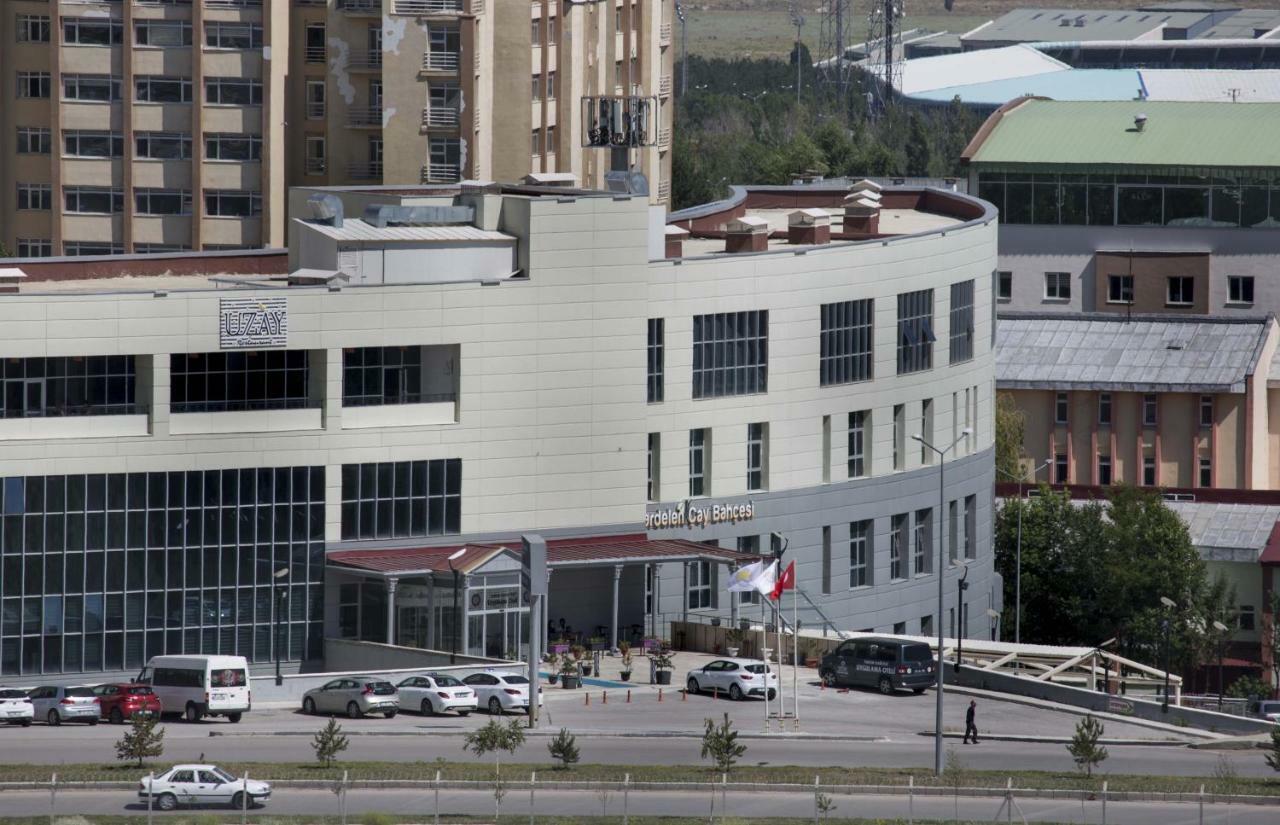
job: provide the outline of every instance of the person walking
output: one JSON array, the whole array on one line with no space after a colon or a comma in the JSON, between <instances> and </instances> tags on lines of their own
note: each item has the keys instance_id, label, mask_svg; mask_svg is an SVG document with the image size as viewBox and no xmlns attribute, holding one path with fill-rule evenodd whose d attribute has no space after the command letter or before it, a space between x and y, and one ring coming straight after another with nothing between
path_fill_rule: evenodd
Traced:
<instances>
[{"instance_id":1,"label":"person walking","mask_svg":"<svg viewBox=\"0 0 1280 825\"><path fill-rule=\"evenodd\" d=\"M966 719L963 743L968 744L971 735L974 744L978 744L978 733L975 722L976 706L976 702L971 700L966 712Z\"/></svg>"}]
</instances>

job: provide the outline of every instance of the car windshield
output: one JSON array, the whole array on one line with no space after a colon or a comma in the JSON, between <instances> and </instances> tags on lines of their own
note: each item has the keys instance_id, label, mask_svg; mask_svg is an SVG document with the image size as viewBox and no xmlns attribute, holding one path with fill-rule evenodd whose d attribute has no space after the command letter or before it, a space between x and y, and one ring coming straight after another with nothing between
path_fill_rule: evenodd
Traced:
<instances>
[{"instance_id":1,"label":"car windshield","mask_svg":"<svg viewBox=\"0 0 1280 825\"><path fill-rule=\"evenodd\" d=\"M151 688L147 686L133 686L128 689L128 693L134 695L151 695L153 692Z\"/></svg>"},{"instance_id":2,"label":"car windshield","mask_svg":"<svg viewBox=\"0 0 1280 825\"><path fill-rule=\"evenodd\" d=\"M93 689L86 687L70 687L65 689L65 695L68 697L90 697L94 696Z\"/></svg>"},{"instance_id":3,"label":"car windshield","mask_svg":"<svg viewBox=\"0 0 1280 825\"><path fill-rule=\"evenodd\" d=\"M523 685L528 684L528 680L526 677L518 675L504 675L502 678L506 683L516 685Z\"/></svg>"},{"instance_id":4,"label":"car windshield","mask_svg":"<svg viewBox=\"0 0 1280 825\"><path fill-rule=\"evenodd\" d=\"M246 671L242 669L226 668L228 669L216 669L211 671L210 678L211 687L233 687L244 686L247 684L246 677Z\"/></svg>"},{"instance_id":5,"label":"car windshield","mask_svg":"<svg viewBox=\"0 0 1280 825\"><path fill-rule=\"evenodd\" d=\"M388 695L396 693L396 688L389 682L384 681L380 682L372 682L367 686L372 690L375 695Z\"/></svg>"},{"instance_id":6,"label":"car windshield","mask_svg":"<svg viewBox=\"0 0 1280 825\"><path fill-rule=\"evenodd\" d=\"M459 687L463 686L459 680L451 676L443 675L438 675L432 677L438 687Z\"/></svg>"},{"instance_id":7,"label":"car windshield","mask_svg":"<svg viewBox=\"0 0 1280 825\"><path fill-rule=\"evenodd\" d=\"M224 782L232 782L236 781L236 777L233 776L226 771L220 768L214 768L212 772Z\"/></svg>"},{"instance_id":8,"label":"car windshield","mask_svg":"<svg viewBox=\"0 0 1280 825\"><path fill-rule=\"evenodd\" d=\"M24 699L28 698L26 693L17 689L0 689L0 699Z\"/></svg>"},{"instance_id":9,"label":"car windshield","mask_svg":"<svg viewBox=\"0 0 1280 825\"><path fill-rule=\"evenodd\" d=\"M910 662L928 662L933 659L931 649L928 645L921 644L905 645L902 651L903 661Z\"/></svg>"}]
</instances>

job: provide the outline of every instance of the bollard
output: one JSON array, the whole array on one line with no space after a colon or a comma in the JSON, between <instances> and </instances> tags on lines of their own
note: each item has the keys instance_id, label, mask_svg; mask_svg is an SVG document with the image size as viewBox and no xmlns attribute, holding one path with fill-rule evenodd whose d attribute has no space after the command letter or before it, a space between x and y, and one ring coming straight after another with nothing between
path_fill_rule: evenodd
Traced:
<instances>
[{"instance_id":1,"label":"bollard","mask_svg":"<svg viewBox=\"0 0 1280 825\"><path fill-rule=\"evenodd\" d=\"M681 702L687 702L688 692L687 688L685 689L681 689L681 693L682 697Z\"/></svg>"},{"instance_id":2,"label":"bollard","mask_svg":"<svg viewBox=\"0 0 1280 825\"><path fill-rule=\"evenodd\" d=\"M1102 802L1101 825L1107 825L1107 806L1108 782L1104 780L1102 788Z\"/></svg>"},{"instance_id":3,"label":"bollard","mask_svg":"<svg viewBox=\"0 0 1280 825\"><path fill-rule=\"evenodd\" d=\"M590 704L590 696L589 692L584 692L584 705L589 706Z\"/></svg>"},{"instance_id":4,"label":"bollard","mask_svg":"<svg viewBox=\"0 0 1280 825\"><path fill-rule=\"evenodd\" d=\"M814 790L814 825L819 825L819 810L820 788L820 775L815 775Z\"/></svg>"},{"instance_id":5,"label":"bollard","mask_svg":"<svg viewBox=\"0 0 1280 825\"><path fill-rule=\"evenodd\" d=\"M434 825L439 825L439 816L440 812L439 801L439 790L441 775L441 771L437 770L435 778L434 789L435 806L434 817Z\"/></svg>"},{"instance_id":6,"label":"bollard","mask_svg":"<svg viewBox=\"0 0 1280 825\"><path fill-rule=\"evenodd\" d=\"M909 775L908 798L909 803L908 808L908 825L914 825L914 774Z\"/></svg>"},{"instance_id":7,"label":"bollard","mask_svg":"<svg viewBox=\"0 0 1280 825\"><path fill-rule=\"evenodd\" d=\"M340 787L340 813L342 825L346 825L347 819L347 799L346 797L347 791L348 771L344 769Z\"/></svg>"},{"instance_id":8,"label":"bollard","mask_svg":"<svg viewBox=\"0 0 1280 825\"><path fill-rule=\"evenodd\" d=\"M152 825L153 817L153 802L154 796L153 792L154 770L148 776L147 812L147 825Z\"/></svg>"},{"instance_id":9,"label":"bollard","mask_svg":"<svg viewBox=\"0 0 1280 825\"><path fill-rule=\"evenodd\" d=\"M51 777L50 792L50 803L49 824L53 825L55 820L56 802L57 774L53 773Z\"/></svg>"},{"instance_id":10,"label":"bollard","mask_svg":"<svg viewBox=\"0 0 1280 825\"><path fill-rule=\"evenodd\" d=\"M628 689L626 695L626 703L631 703L631 689Z\"/></svg>"},{"instance_id":11,"label":"bollard","mask_svg":"<svg viewBox=\"0 0 1280 825\"><path fill-rule=\"evenodd\" d=\"M249 776L247 770L244 776L242 794L241 825L247 825L247 812L249 796L249 788L248 784Z\"/></svg>"},{"instance_id":12,"label":"bollard","mask_svg":"<svg viewBox=\"0 0 1280 825\"><path fill-rule=\"evenodd\" d=\"M607 691L602 690L602 695L601 704L607 704Z\"/></svg>"},{"instance_id":13,"label":"bollard","mask_svg":"<svg viewBox=\"0 0 1280 825\"><path fill-rule=\"evenodd\" d=\"M629 825L628 801L630 777L629 773L624 775L623 792L623 825Z\"/></svg>"},{"instance_id":14,"label":"bollard","mask_svg":"<svg viewBox=\"0 0 1280 825\"><path fill-rule=\"evenodd\" d=\"M536 771L531 773L530 784L530 802L529 825L535 825L535 799L534 792L536 777Z\"/></svg>"},{"instance_id":15,"label":"bollard","mask_svg":"<svg viewBox=\"0 0 1280 825\"><path fill-rule=\"evenodd\" d=\"M663 700L663 690L660 686L659 688L658 695L658 701L660 704Z\"/></svg>"},{"instance_id":16,"label":"bollard","mask_svg":"<svg viewBox=\"0 0 1280 825\"><path fill-rule=\"evenodd\" d=\"M713 686L713 700L718 700L718 688L717 686Z\"/></svg>"},{"instance_id":17,"label":"bollard","mask_svg":"<svg viewBox=\"0 0 1280 825\"><path fill-rule=\"evenodd\" d=\"M1199 825L1204 825L1204 785L1201 784L1199 792Z\"/></svg>"}]
</instances>

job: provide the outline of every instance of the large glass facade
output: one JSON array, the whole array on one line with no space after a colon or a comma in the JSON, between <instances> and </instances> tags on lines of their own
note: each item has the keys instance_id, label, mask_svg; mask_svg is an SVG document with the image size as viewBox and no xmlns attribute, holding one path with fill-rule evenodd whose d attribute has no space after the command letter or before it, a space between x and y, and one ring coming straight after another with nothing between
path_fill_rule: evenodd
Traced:
<instances>
[{"instance_id":1,"label":"large glass facade","mask_svg":"<svg viewBox=\"0 0 1280 825\"><path fill-rule=\"evenodd\" d=\"M0 396L0 417L52 417L82 415L113 415L142 413L143 409L135 404L136 384L135 355L33 358L8 358L0 362L0 381L3 385L3 392Z\"/></svg>"},{"instance_id":2,"label":"large glass facade","mask_svg":"<svg viewBox=\"0 0 1280 825\"><path fill-rule=\"evenodd\" d=\"M4 478L0 484L0 675L138 669L154 654L237 654L263 663L274 658L275 605L284 591L281 638L284 658L296 660L321 654L324 553L324 470L320 466L157 473L132 473Z\"/></svg>"},{"instance_id":3,"label":"large glass facade","mask_svg":"<svg viewBox=\"0 0 1280 825\"><path fill-rule=\"evenodd\" d=\"M978 196L1000 208L1002 223L1142 226L1151 225L1280 228L1280 179L1241 170L1197 170L1203 174L1067 174L1048 172L981 172L978 177Z\"/></svg>"}]
</instances>

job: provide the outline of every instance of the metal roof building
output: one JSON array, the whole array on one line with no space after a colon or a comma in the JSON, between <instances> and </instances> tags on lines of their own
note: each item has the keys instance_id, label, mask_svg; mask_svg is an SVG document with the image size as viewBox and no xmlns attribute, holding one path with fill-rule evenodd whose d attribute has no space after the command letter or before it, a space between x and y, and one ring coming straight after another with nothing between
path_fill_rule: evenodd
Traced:
<instances>
[{"instance_id":1,"label":"metal roof building","mask_svg":"<svg viewBox=\"0 0 1280 825\"><path fill-rule=\"evenodd\" d=\"M1103 40L1126 41L1142 39L1191 39L1214 24L1214 16L1202 11L1157 11L1023 8L1014 10L961 36L965 50L988 48L1016 43L1029 43L1073 39L1098 41Z\"/></svg>"},{"instance_id":2,"label":"metal roof building","mask_svg":"<svg viewBox=\"0 0 1280 825\"><path fill-rule=\"evenodd\" d=\"M1233 318L1134 316L1131 320L1120 314L1077 314L1003 313L997 331L996 381L1000 389L1062 389L1131 392L1244 393L1245 383L1258 369L1265 342L1275 322L1273 318ZM1270 372L1270 363L1261 366L1264 373Z\"/></svg>"}]
</instances>

